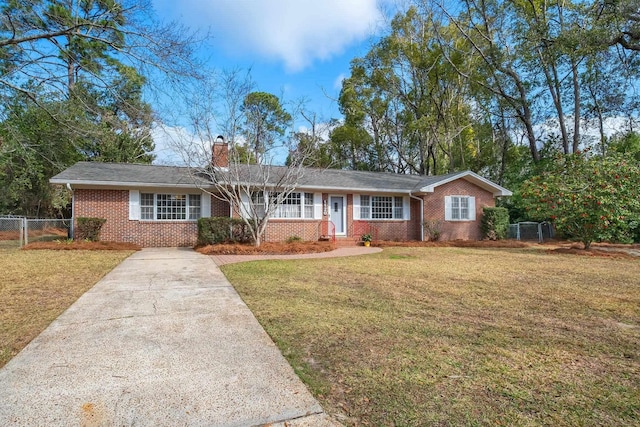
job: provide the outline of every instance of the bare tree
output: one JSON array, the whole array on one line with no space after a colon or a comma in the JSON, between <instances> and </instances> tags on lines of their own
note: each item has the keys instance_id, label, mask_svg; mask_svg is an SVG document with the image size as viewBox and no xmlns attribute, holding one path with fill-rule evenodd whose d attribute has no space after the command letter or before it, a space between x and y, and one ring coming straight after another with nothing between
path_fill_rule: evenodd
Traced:
<instances>
[{"instance_id":1,"label":"bare tree","mask_svg":"<svg viewBox=\"0 0 640 427\"><path fill-rule=\"evenodd\" d=\"M246 224L256 247L261 244L269 220L277 210L287 205L291 195L298 187L305 172L305 162L312 151L297 145L291 130L276 144L267 145L259 156L255 156L242 127L244 111L241 107L248 94L252 93L253 84L249 75L235 70L223 73L213 80L203 81L185 103L191 109L190 122L191 134L182 133L174 142L189 168L191 176L198 187L215 198L229 204L232 215L241 218ZM289 154L287 165L278 165Z\"/></svg>"}]
</instances>

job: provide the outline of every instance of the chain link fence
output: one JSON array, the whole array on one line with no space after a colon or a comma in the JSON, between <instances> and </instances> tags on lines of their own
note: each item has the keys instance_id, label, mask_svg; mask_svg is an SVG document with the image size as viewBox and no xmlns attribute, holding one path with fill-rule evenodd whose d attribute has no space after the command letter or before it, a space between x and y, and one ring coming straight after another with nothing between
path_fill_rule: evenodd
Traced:
<instances>
[{"instance_id":1,"label":"chain link fence","mask_svg":"<svg viewBox=\"0 0 640 427\"><path fill-rule=\"evenodd\" d=\"M514 224L510 224L509 228L508 237L509 238L520 240L537 240L538 242L542 242L546 239L550 239L554 237L554 228L552 224L548 222L521 222Z\"/></svg>"},{"instance_id":2,"label":"chain link fence","mask_svg":"<svg viewBox=\"0 0 640 427\"><path fill-rule=\"evenodd\" d=\"M29 243L40 241L44 241L63 240L68 238L72 220L68 219L30 219L25 217L15 216L0 216L0 248L6 248L21 247Z\"/></svg>"},{"instance_id":3,"label":"chain link fence","mask_svg":"<svg viewBox=\"0 0 640 427\"><path fill-rule=\"evenodd\" d=\"M23 243L25 223L24 222L26 218L18 216L0 216L0 248L22 247Z\"/></svg>"}]
</instances>

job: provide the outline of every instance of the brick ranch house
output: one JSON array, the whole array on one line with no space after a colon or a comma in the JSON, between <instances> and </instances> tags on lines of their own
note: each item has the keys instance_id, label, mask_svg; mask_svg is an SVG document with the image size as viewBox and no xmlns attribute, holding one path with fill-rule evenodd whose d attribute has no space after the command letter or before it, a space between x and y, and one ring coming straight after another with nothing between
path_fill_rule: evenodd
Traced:
<instances>
[{"instance_id":1,"label":"brick ranch house","mask_svg":"<svg viewBox=\"0 0 640 427\"><path fill-rule=\"evenodd\" d=\"M264 241L282 241L294 235L310 241L330 237L342 242L355 244L362 234L371 233L376 240L428 240L424 227L425 223L438 223L441 240L481 240L480 219L483 207L494 207L496 197L511 196L510 191L470 171L437 176L421 176L371 172L307 168L296 188L270 219L265 232ZM197 219L201 217L238 216L247 211L241 207L234 207L202 190L216 191L211 182L201 177L194 177L186 167L90 162L79 162L52 178L50 183L64 185L73 190L72 208L73 218L84 217L106 218L100 237L106 241L132 242L145 247L194 246L197 239ZM214 153L227 148L214 146ZM245 203L250 196L244 195Z\"/></svg>"}]
</instances>

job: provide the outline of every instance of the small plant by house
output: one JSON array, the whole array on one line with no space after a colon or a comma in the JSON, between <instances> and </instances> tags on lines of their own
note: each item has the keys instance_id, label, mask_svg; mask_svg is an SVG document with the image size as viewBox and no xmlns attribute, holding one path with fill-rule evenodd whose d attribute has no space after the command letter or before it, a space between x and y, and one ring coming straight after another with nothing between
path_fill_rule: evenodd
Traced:
<instances>
[{"instance_id":1,"label":"small plant by house","mask_svg":"<svg viewBox=\"0 0 640 427\"><path fill-rule=\"evenodd\" d=\"M251 241L251 236L244 221L238 218L220 217L213 217L209 218L200 218L198 221L198 238L197 242L198 246L202 246L225 243L247 243Z\"/></svg>"},{"instance_id":2,"label":"small plant by house","mask_svg":"<svg viewBox=\"0 0 640 427\"><path fill-rule=\"evenodd\" d=\"M509 226L509 214L507 209L502 207L483 207L483 215L481 221L481 229L483 234L483 238L490 240L501 240L507 237Z\"/></svg>"},{"instance_id":3,"label":"small plant by house","mask_svg":"<svg viewBox=\"0 0 640 427\"><path fill-rule=\"evenodd\" d=\"M361 240L364 244L364 246L370 246L370 245L372 241L372 235L368 233L361 236Z\"/></svg>"},{"instance_id":4,"label":"small plant by house","mask_svg":"<svg viewBox=\"0 0 640 427\"><path fill-rule=\"evenodd\" d=\"M99 240L100 232L106 220L105 218L81 217L77 217L77 226L75 232L75 240L84 240L92 242L95 242Z\"/></svg>"},{"instance_id":5,"label":"small plant by house","mask_svg":"<svg viewBox=\"0 0 640 427\"><path fill-rule=\"evenodd\" d=\"M428 241L438 241L440 238L442 233L441 230L442 225L442 221L436 220L427 220L424 224L425 236Z\"/></svg>"}]
</instances>

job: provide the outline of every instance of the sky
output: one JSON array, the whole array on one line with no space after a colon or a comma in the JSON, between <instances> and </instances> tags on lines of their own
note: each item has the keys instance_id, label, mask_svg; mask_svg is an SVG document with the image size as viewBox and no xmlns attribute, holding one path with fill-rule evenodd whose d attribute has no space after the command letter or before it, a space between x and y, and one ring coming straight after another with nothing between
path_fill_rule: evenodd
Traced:
<instances>
[{"instance_id":1,"label":"sky","mask_svg":"<svg viewBox=\"0 0 640 427\"><path fill-rule=\"evenodd\" d=\"M322 121L341 117L336 100L340 91L341 80L349 75L350 60L367 54L373 40L385 29L385 10L389 10L390 0L152 0L156 14L164 21L178 21L194 30L209 31L213 37L200 55L209 59L209 65L218 70L251 69L251 75L256 84L256 90L274 93L286 102L307 99L309 108ZM170 158L171 154L161 140L157 140L157 163L176 163Z\"/></svg>"}]
</instances>

